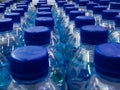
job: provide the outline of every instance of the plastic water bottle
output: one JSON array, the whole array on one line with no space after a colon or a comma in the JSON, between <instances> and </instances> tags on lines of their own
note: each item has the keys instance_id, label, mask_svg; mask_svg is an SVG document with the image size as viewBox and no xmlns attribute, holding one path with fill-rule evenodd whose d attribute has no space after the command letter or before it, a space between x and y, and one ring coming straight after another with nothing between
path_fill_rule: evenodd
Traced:
<instances>
[{"instance_id":1,"label":"plastic water bottle","mask_svg":"<svg viewBox=\"0 0 120 90\"><path fill-rule=\"evenodd\" d=\"M67 39L68 36L69 38L69 28L68 30L69 26L69 12L74 10L78 10L78 8L76 7L66 7L65 10L66 15L64 16L62 21L61 24L59 31L60 37L61 42L66 43Z\"/></svg>"},{"instance_id":2,"label":"plastic water bottle","mask_svg":"<svg viewBox=\"0 0 120 90\"><path fill-rule=\"evenodd\" d=\"M81 38L80 45L79 49L77 50L71 62L69 62L68 71L68 78L67 80L69 89L71 90L75 89L76 90L85 90L86 86L85 86L88 82L91 76L93 75L94 71L94 64L93 60L94 50L95 45L102 44L102 43L106 43L108 39L108 29L105 28L100 26L90 25L86 25L88 26L83 26L81 29L80 34Z\"/></svg>"},{"instance_id":3,"label":"plastic water bottle","mask_svg":"<svg viewBox=\"0 0 120 90\"><path fill-rule=\"evenodd\" d=\"M21 22L21 18L20 13L8 13L4 15L6 19L7 18L11 18L13 21L13 29L16 33L14 34L19 37L21 34L20 34L22 31L21 23L19 22Z\"/></svg>"},{"instance_id":4,"label":"plastic water bottle","mask_svg":"<svg viewBox=\"0 0 120 90\"><path fill-rule=\"evenodd\" d=\"M69 63L72 59L80 44L79 40L80 42L80 29L82 26L89 25L94 25L95 24L95 20L94 17L90 16L77 16L75 19L75 27L73 27L73 34L72 34L70 38L69 36L69 38L66 45L65 46L64 54L65 58L68 62Z\"/></svg>"},{"instance_id":5,"label":"plastic water bottle","mask_svg":"<svg viewBox=\"0 0 120 90\"><path fill-rule=\"evenodd\" d=\"M15 35L13 29L13 23L12 19L8 18L3 18L5 19L0 19L0 35L1 33L0 38L1 42L0 45L1 49L0 47L0 52L4 54L6 56L8 56L12 50L14 50L15 47L18 46L19 42L18 44L18 39Z\"/></svg>"},{"instance_id":6,"label":"plastic water bottle","mask_svg":"<svg viewBox=\"0 0 120 90\"><path fill-rule=\"evenodd\" d=\"M119 67L120 61L119 62L120 58L119 56L120 54L120 44L116 43L108 43L104 44L96 46L95 51L94 57L95 69L96 73L91 77L91 80L90 80L86 90L119 90L120 86L120 73L119 69L120 71Z\"/></svg>"},{"instance_id":7,"label":"plastic water bottle","mask_svg":"<svg viewBox=\"0 0 120 90\"><path fill-rule=\"evenodd\" d=\"M57 46L55 44L57 43L53 44L55 43L51 43L50 46L49 51L53 53L54 54L49 56L53 59L51 59L51 63L50 63L52 67L54 67L52 70L53 73L57 80L58 78L59 82L61 80L60 84L61 83L63 83L65 78L65 73L66 75L65 70L66 72L65 65L65 61L62 55L59 51L60 49L61 51L62 46L55 47ZM50 30L51 32L54 28L54 22L53 18L49 17L38 17L40 18L36 18L36 20L35 25L38 26L45 26L50 28ZM51 36L51 41L53 38L52 37L52 33ZM43 39L42 36L41 39ZM45 34L44 37L46 36ZM47 41L46 39L45 41Z\"/></svg>"},{"instance_id":8,"label":"plastic water bottle","mask_svg":"<svg viewBox=\"0 0 120 90\"><path fill-rule=\"evenodd\" d=\"M24 47L18 48L11 53L11 58L9 59L10 65L10 70L12 78L12 81L7 90L16 90L14 89L19 90L65 90L60 88L59 88L56 83L57 82L53 82L53 79L52 81L51 76L49 70L49 58L48 54L47 49L44 48L39 46L28 46Z\"/></svg>"},{"instance_id":9,"label":"plastic water bottle","mask_svg":"<svg viewBox=\"0 0 120 90\"><path fill-rule=\"evenodd\" d=\"M109 28L109 32L112 32L114 27L115 27L115 21L114 23L115 16L116 16L120 13L116 10L103 10L102 15L102 24L101 25L105 27Z\"/></svg>"},{"instance_id":10,"label":"plastic water bottle","mask_svg":"<svg viewBox=\"0 0 120 90\"><path fill-rule=\"evenodd\" d=\"M120 41L120 22L119 24L120 20L120 15L117 15L114 20L115 22L115 26L113 30L114 31L110 33L112 34L109 35L109 42L115 42L119 43Z\"/></svg>"},{"instance_id":11,"label":"plastic water bottle","mask_svg":"<svg viewBox=\"0 0 120 90\"><path fill-rule=\"evenodd\" d=\"M107 9L109 7L105 6L94 6L93 9L93 14L95 18L95 20L98 26L99 25L101 24L102 16L102 11Z\"/></svg>"},{"instance_id":12,"label":"plastic water bottle","mask_svg":"<svg viewBox=\"0 0 120 90\"><path fill-rule=\"evenodd\" d=\"M7 18L11 18L13 21L13 28L14 34L19 40L19 45L17 46L22 46L23 44L23 27L22 26L20 13L8 13L4 15L6 19Z\"/></svg>"},{"instance_id":13,"label":"plastic water bottle","mask_svg":"<svg viewBox=\"0 0 120 90\"><path fill-rule=\"evenodd\" d=\"M11 12L14 13L20 13L21 17L21 21L23 29L25 29L29 27L30 25L26 22L26 18L24 17L25 15L25 9L21 8L15 8L17 9L12 9Z\"/></svg>"},{"instance_id":14,"label":"plastic water bottle","mask_svg":"<svg viewBox=\"0 0 120 90\"><path fill-rule=\"evenodd\" d=\"M93 16L93 7L98 5L98 3L93 2L89 2L89 4L88 2L86 6L87 10L88 16Z\"/></svg>"},{"instance_id":15,"label":"plastic water bottle","mask_svg":"<svg viewBox=\"0 0 120 90\"><path fill-rule=\"evenodd\" d=\"M67 30L68 28L68 32L65 32L69 35L66 37L65 38L66 42L65 45L64 55L66 59L69 57L69 61L68 59L69 62L72 58L74 54L79 46L79 42L80 38L79 40L80 36L79 38L79 32L74 31L78 28L75 28L75 22L74 22L76 17L79 16L84 16L85 14L85 12L83 11L70 11L69 16L70 21Z\"/></svg>"},{"instance_id":16,"label":"plastic water bottle","mask_svg":"<svg viewBox=\"0 0 120 90\"><path fill-rule=\"evenodd\" d=\"M66 28L68 26L69 22L69 15L70 11L78 10L78 8L74 6L75 7L65 7L64 11L65 9L65 14L67 14L63 17L63 21L61 23L63 27L64 25L63 31L65 27Z\"/></svg>"},{"instance_id":17,"label":"plastic water bottle","mask_svg":"<svg viewBox=\"0 0 120 90\"><path fill-rule=\"evenodd\" d=\"M15 36L14 34L13 27L13 23L12 19L8 18L4 18L6 19L0 19L0 89L2 90L6 90L7 86L11 80L10 78L9 71L8 61L7 59L9 56L11 51L18 45L18 41Z\"/></svg>"}]
</instances>

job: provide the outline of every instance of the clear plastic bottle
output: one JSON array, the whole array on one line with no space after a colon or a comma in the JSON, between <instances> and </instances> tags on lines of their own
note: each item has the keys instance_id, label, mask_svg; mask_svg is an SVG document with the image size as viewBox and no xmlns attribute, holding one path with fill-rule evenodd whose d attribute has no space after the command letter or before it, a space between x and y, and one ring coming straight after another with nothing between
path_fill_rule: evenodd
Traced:
<instances>
[{"instance_id":1,"label":"clear plastic bottle","mask_svg":"<svg viewBox=\"0 0 120 90\"><path fill-rule=\"evenodd\" d=\"M87 12L88 16L93 16L93 7L98 5L99 4L94 2L90 1L92 2L87 3L86 8L87 8Z\"/></svg>"},{"instance_id":2,"label":"clear plastic bottle","mask_svg":"<svg viewBox=\"0 0 120 90\"><path fill-rule=\"evenodd\" d=\"M55 78L59 81L61 81L58 83L61 83L61 86L64 86L64 82L66 73L66 65L64 64L66 64L62 54L61 51L60 51L63 46L61 45L62 46L58 45L60 46L54 45L57 43L54 44L53 42L52 44L53 40L52 42L53 38L52 37L53 37L51 33L51 35L51 44L50 42L49 49L48 48L51 59L50 67L53 73L53 77L54 76L53 78L55 79L54 77L57 77ZM45 26L50 28L50 32L49 33L54 29L54 22L53 18L49 17L38 17L40 18L36 18L36 26ZM43 40L42 41L43 37L40 37L41 39L42 42ZM45 37L46 36L47 38L47 35L42 35ZM49 41L47 40L43 39L46 41ZM42 32L45 30L41 31ZM50 40L50 37L49 38Z\"/></svg>"},{"instance_id":3,"label":"clear plastic bottle","mask_svg":"<svg viewBox=\"0 0 120 90\"><path fill-rule=\"evenodd\" d=\"M74 10L78 10L78 8L76 7L65 7L65 16L63 16L63 21L62 19L61 26L58 28L60 28L59 31L60 39L62 43L66 43L67 39L68 36L69 38L69 21L70 23L69 18L69 12Z\"/></svg>"},{"instance_id":4,"label":"clear plastic bottle","mask_svg":"<svg viewBox=\"0 0 120 90\"><path fill-rule=\"evenodd\" d=\"M115 28L114 26L113 31L109 36L109 42L115 42L119 43L120 41L120 15L117 15L114 20L115 22Z\"/></svg>"},{"instance_id":5,"label":"clear plastic bottle","mask_svg":"<svg viewBox=\"0 0 120 90\"><path fill-rule=\"evenodd\" d=\"M95 68L96 73L92 76L88 84L87 85L87 89L84 90L119 90L120 86L120 71L119 67L120 61L119 62L120 58L120 44L116 43L107 43L100 45L96 46L94 54L94 58Z\"/></svg>"},{"instance_id":6,"label":"clear plastic bottle","mask_svg":"<svg viewBox=\"0 0 120 90\"><path fill-rule=\"evenodd\" d=\"M18 40L14 34L13 27L13 23L12 19L8 18L4 18L6 19L0 19L0 89L2 90L6 90L7 86L11 80L10 78L9 71L8 60L6 59L10 57L9 56L11 52L18 44Z\"/></svg>"},{"instance_id":7,"label":"clear plastic bottle","mask_svg":"<svg viewBox=\"0 0 120 90\"><path fill-rule=\"evenodd\" d=\"M35 26L46 26L50 28L51 32L54 32L52 33L51 33L51 37L53 41L52 42L53 47L58 41L60 39L57 38L56 29L54 21L54 18L52 17L39 17L35 19Z\"/></svg>"},{"instance_id":8,"label":"clear plastic bottle","mask_svg":"<svg viewBox=\"0 0 120 90\"><path fill-rule=\"evenodd\" d=\"M14 33L13 28L13 23L12 19L8 18L3 18L5 19L0 19L0 42L1 40L0 47L0 52L4 54L2 55L8 56L12 50L14 50L15 47L19 44L18 41L18 40Z\"/></svg>"},{"instance_id":9,"label":"clear plastic bottle","mask_svg":"<svg viewBox=\"0 0 120 90\"><path fill-rule=\"evenodd\" d=\"M115 16L116 16L120 13L116 10L115 10L109 9L111 10L103 10L102 15L102 20L101 25L105 27L109 28L109 29L110 34L113 30L115 26L115 24L114 20Z\"/></svg>"},{"instance_id":10,"label":"clear plastic bottle","mask_svg":"<svg viewBox=\"0 0 120 90\"><path fill-rule=\"evenodd\" d=\"M69 16L70 21L69 22L68 26L69 27L65 28L69 30L66 32L65 31L66 35L68 34L68 36L65 37L65 41L66 39L64 54L65 58L68 58L69 56L69 62L71 60L73 55L79 46L79 38L78 40L79 36L79 33L75 31L75 18L78 16L84 16L85 14L85 12L83 11L78 11L74 10L76 11L70 11Z\"/></svg>"},{"instance_id":11,"label":"clear plastic bottle","mask_svg":"<svg viewBox=\"0 0 120 90\"><path fill-rule=\"evenodd\" d=\"M72 33L71 38L70 36L65 46L64 54L65 58L68 62L69 63L72 59L80 44L79 40L80 42L80 36L81 38L80 33L81 30L80 30L82 26L89 25L94 25L95 24L95 20L94 17L90 16L77 16L75 19L75 26L73 28L73 35Z\"/></svg>"},{"instance_id":12,"label":"clear plastic bottle","mask_svg":"<svg viewBox=\"0 0 120 90\"><path fill-rule=\"evenodd\" d=\"M11 18L13 21L13 28L14 34L19 40L19 45L17 46L22 46L23 44L23 30L21 22L21 18L20 13L8 13L4 15L6 19L7 18Z\"/></svg>"},{"instance_id":13,"label":"clear plastic bottle","mask_svg":"<svg viewBox=\"0 0 120 90\"><path fill-rule=\"evenodd\" d=\"M24 16L25 14L25 10L22 8L14 8L16 9L12 9L11 12L14 13L20 13L21 19L21 21L23 29L25 29L30 26L28 24L27 26L26 20Z\"/></svg>"},{"instance_id":14,"label":"clear plastic bottle","mask_svg":"<svg viewBox=\"0 0 120 90\"><path fill-rule=\"evenodd\" d=\"M100 25L102 20L102 11L107 9L109 7L105 6L100 5L102 6L100 6L99 4L98 6L94 6L93 9L93 15L95 18L95 22L96 20L97 25Z\"/></svg>"},{"instance_id":15,"label":"clear plastic bottle","mask_svg":"<svg viewBox=\"0 0 120 90\"><path fill-rule=\"evenodd\" d=\"M21 37L22 32L21 34L22 31L21 22L21 18L20 13L8 13L4 15L6 19L7 18L11 18L13 21L13 29L16 33L15 34L16 36Z\"/></svg>"},{"instance_id":16,"label":"clear plastic bottle","mask_svg":"<svg viewBox=\"0 0 120 90\"><path fill-rule=\"evenodd\" d=\"M49 70L49 58L48 54L47 49L44 48L39 46L28 46L24 47L18 48L11 53L11 58L9 59L10 65L10 70L12 78L12 81L9 86L7 90L63 90L65 89L60 89L56 84L51 78Z\"/></svg>"},{"instance_id":17,"label":"clear plastic bottle","mask_svg":"<svg viewBox=\"0 0 120 90\"><path fill-rule=\"evenodd\" d=\"M85 90L86 86L86 85L88 82L90 78L94 73L94 64L93 60L94 50L95 45L102 44L102 43L106 43L108 39L108 29L105 28L100 26L90 25L86 25L88 26L84 26L81 28L80 35L81 37L80 46L76 52L71 62L70 61L68 67L68 71L67 75L68 73L67 77L68 76L67 80L69 89L71 90L75 89L76 90Z\"/></svg>"}]
</instances>

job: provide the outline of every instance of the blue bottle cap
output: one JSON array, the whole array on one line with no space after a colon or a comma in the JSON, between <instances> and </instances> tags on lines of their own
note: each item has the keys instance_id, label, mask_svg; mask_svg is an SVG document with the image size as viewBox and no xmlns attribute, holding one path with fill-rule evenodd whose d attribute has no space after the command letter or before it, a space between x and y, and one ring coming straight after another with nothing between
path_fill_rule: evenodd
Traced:
<instances>
[{"instance_id":1,"label":"blue bottle cap","mask_svg":"<svg viewBox=\"0 0 120 90\"><path fill-rule=\"evenodd\" d=\"M39 9L38 7L38 12L43 11L49 11L50 13L51 9L52 8L44 7L40 7Z\"/></svg>"},{"instance_id":2,"label":"blue bottle cap","mask_svg":"<svg viewBox=\"0 0 120 90\"><path fill-rule=\"evenodd\" d=\"M120 2L120 0L113 0L113 2Z\"/></svg>"},{"instance_id":3,"label":"blue bottle cap","mask_svg":"<svg viewBox=\"0 0 120 90\"><path fill-rule=\"evenodd\" d=\"M93 9L93 13L96 14L102 14L102 11L107 9L107 6L94 6Z\"/></svg>"},{"instance_id":4,"label":"blue bottle cap","mask_svg":"<svg viewBox=\"0 0 120 90\"><path fill-rule=\"evenodd\" d=\"M69 12L74 10L78 10L78 8L76 7L66 7L65 9L65 13L68 14L69 14Z\"/></svg>"},{"instance_id":5,"label":"blue bottle cap","mask_svg":"<svg viewBox=\"0 0 120 90\"><path fill-rule=\"evenodd\" d=\"M38 8L43 7L48 8L52 8L52 5L48 4L40 4L42 5Z\"/></svg>"},{"instance_id":6,"label":"blue bottle cap","mask_svg":"<svg viewBox=\"0 0 120 90\"><path fill-rule=\"evenodd\" d=\"M63 5L64 11L66 7L74 7L76 5L67 3Z\"/></svg>"},{"instance_id":7,"label":"blue bottle cap","mask_svg":"<svg viewBox=\"0 0 120 90\"><path fill-rule=\"evenodd\" d=\"M99 3L99 0L92 0L94 1L92 2Z\"/></svg>"},{"instance_id":8,"label":"blue bottle cap","mask_svg":"<svg viewBox=\"0 0 120 90\"><path fill-rule=\"evenodd\" d=\"M4 13L5 11L5 7L4 6L0 6L0 13Z\"/></svg>"},{"instance_id":9,"label":"blue bottle cap","mask_svg":"<svg viewBox=\"0 0 120 90\"><path fill-rule=\"evenodd\" d=\"M37 12L37 17L52 17L52 12L44 11L40 11L42 12Z\"/></svg>"},{"instance_id":10,"label":"blue bottle cap","mask_svg":"<svg viewBox=\"0 0 120 90\"><path fill-rule=\"evenodd\" d=\"M96 46L94 53L94 59L96 72L100 72L99 73L108 77L119 79L118 78L120 79L120 44L116 43L107 43L100 45Z\"/></svg>"},{"instance_id":11,"label":"blue bottle cap","mask_svg":"<svg viewBox=\"0 0 120 90\"><path fill-rule=\"evenodd\" d=\"M24 2L22 2L20 3L16 3L16 5L29 5Z\"/></svg>"},{"instance_id":12,"label":"blue bottle cap","mask_svg":"<svg viewBox=\"0 0 120 90\"><path fill-rule=\"evenodd\" d=\"M66 5L67 1L63 0L61 0L57 2L58 6L59 7L63 7L65 3Z\"/></svg>"},{"instance_id":13,"label":"blue bottle cap","mask_svg":"<svg viewBox=\"0 0 120 90\"><path fill-rule=\"evenodd\" d=\"M94 44L95 45L99 44L106 43L108 39L108 31L109 33L108 29L100 26L91 25L88 25L81 27L80 34L81 37L81 41L89 44Z\"/></svg>"},{"instance_id":14,"label":"blue bottle cap","mask_svg":"<svg viewBox=\"0 0 120 90\"><path fill-rule=\"evenodd\" d=\"M37 5L38 9L42 4L47 4L47 2L45 1L43 2L38 2Z\"/></svg>"},{"instance_id":15,"label":"blue bottle cap","mask_svg":"<svg viewBox=\"0 0 120 90\"><path fill-rule=\"evenodd\" d=\"M18 5L15 7L19 8L23 8L27 13L28 9L28 5Z\"/></svg>"},{"instance_id":16,"label":"blue bottle cap","mask_svg":"<svg viewBox=\"0 0 120 90\"><path fill-rule=\"evenodd\" d=\"M95 21L94 17L90 16L77 16L75 19L75 24L76 28L81 28L82 26L89 25L94 25L95 23Z\"/></svg>"},{"instance_id":17,"label":"blue bottle cap","mask_svg":"<svg viewBox=\"0 0 120 90\"><path fill-rule=\"evenodd\" d=\"M89 1L90 0L79 0L79 6L86 6Z\"/></svg>"},{"instance_id":18,"label":"blue bottle cap","mask_svg":"<svg viewBox=\"0 0 120 90\"><path fill-rule=\"evenodd\" d=\"M120 15L117 15L115 18L115 23L116 27L120 27Z\"/></svg>"},{"instance_id":19,"label":"blue bottle cap","mask_svg":"<svg viewBox=\"0 0 120 90\"><path fill-rule=\"evenodd\" d=\"M109 10L103 10L102 15L102 19L109 20L114 20L115 19L115 15L116 16L120 13L116 10L111 10L113 9Z\"/></svg>"},{"instance_id":20,"label":"blue bottle cap","mask_svg":"<svg viewBox=\"0 0 120 90\"><path fill-rule=\"evenodd\" d=\"M11 12L18 13L20 13L21 16L24 16L25 10L22 8L15 8L17 9L12 9Z\"/></svg>"},{"instance_id":21,"label":"blue bottle cap","mask_svg":"<svg viewBox=\"0 0 120 90\"><path fill-rule=\"evenodd\" d=\"M13 51L12 52L9 60L10 66L10 71L12 76L15 80L22 81L30 81L39 79L47 75L48 75L49 68L49 64L48 55L47 49L40 46L24 46L26 47L21 47L16 49Z\"/></svg>"},{"instance_id":22,"label":"blue bottle cap","mask_svg":"<svg viewBox=\"0 0 120 90\"><path fill-rule=\"evenodd\" d=\"M38 17L37 19L36 17L35 24L37 26L46 26L50 28L50 29L54 29L54 19L51 17Z\"/></svg>"},{"instance_id":23,"label":"blue bottle cap","mask_svg":"<svg viewBox=\"0 0 120 90\"><path fill-rule=\"evenodd\" d=\"M26 3L27 5L31 2L25 0L24 1L20 1L20 3Z\"/></svg>"},{"instance_id":24,"label":"blue bottle cap","mask_svg":"<svg viewBox=\"0 0 120 90\"><path fill-rule=\"evenodd\" d=\"M83 11L73 10L75 11L70 11L69 16L71 21L72 20L76 20L74 19L78 16L85 16L85 12Z\"/></svg>"},{"instance_id":25,"label":"blue bottle cap","mask_svg":"<svg viewBox=\"0 0 120 90\"><path fill-rule=\"evenodd\" d=\"M4 15L6 19L7 18L11 18L13 21L13 23L20 23L21 18L20 13L8 13Z\"/></svg>"},{"instance_id":26,"label":"blue bottle cap","mask_svg":"<svg viewBox=\"0 0 120 90\"><path fill-rule=\"evenodd\" d=\"M0 32L9 31L9 30L13 30L13 20L9 18L3 18L5 19L0 19Z\"/></svg>"},{"instance_id":27,"label":"blue bottle cap","mask_svg":"<svg viewBox=\"0 0 120 90\"><path fill-rule=\"evenodd\" d=\"M49 28L44 26L35 26L31 27L25 30L24 35L24 37L26 45L45 45L50 43L50 34L51 32Z\"/></svg>"},{"instance_id":28,"label":"blue bottle cap","mask_svg":"<svg viewBox=\"0 0 120 90\"><path fill-rule=\"evenodd\" d=\"M99 3L101 5L109 5L110 1L111 0L100 0Z\"/></svg>"},{"instance_id":29,"label":"blue bottle cap","mask_svg":"<svg viewBox=\"0 0 120 90\"><path fill-rule=\"evenodd\" d=\"M120 3L118 2L110 2L110 9L116 9L120 10Z\"/></svg>"},{"instance_id":30,"label":"blue bottle cap","mask_svg":"<svg viewBox=\"0 0 120 90\"><path fill-rule=\"evenodd\" d=\"M93 2L89 2L89 4L88 2L86 6L88 10L93 10L93 7L98 5L98 4Z\"/></svg>"}]
</instances>

